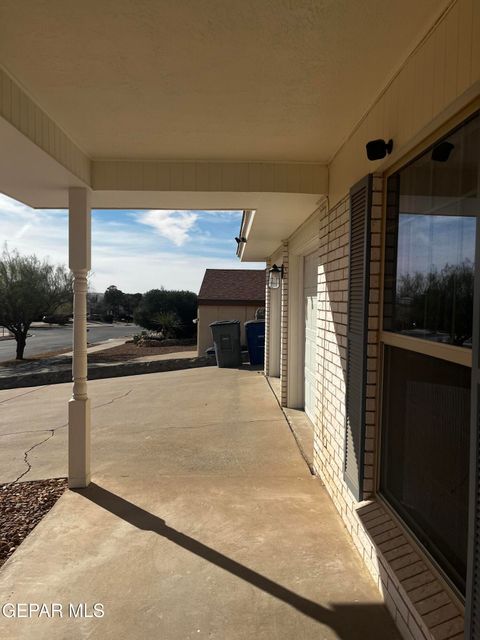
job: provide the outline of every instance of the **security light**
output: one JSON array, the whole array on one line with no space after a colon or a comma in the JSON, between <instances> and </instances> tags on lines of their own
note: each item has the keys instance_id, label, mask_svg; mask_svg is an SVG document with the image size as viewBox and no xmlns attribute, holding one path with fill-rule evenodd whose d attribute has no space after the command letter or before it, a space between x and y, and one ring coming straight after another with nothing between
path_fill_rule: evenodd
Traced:
<instances>
[{"instance_id":1,"label":"security light","mask_svg":"<svg viewBox=\"0 0 480 640\"><path fill-rule=\"evenodd\" d=\"M382 139L378 139L370 141L366 144L366 150L368 159L372 161L376 160L383 159L386 155L391 153L393 148L393 140L389 138L388 142Z\"/></svg>"}]
</instances>

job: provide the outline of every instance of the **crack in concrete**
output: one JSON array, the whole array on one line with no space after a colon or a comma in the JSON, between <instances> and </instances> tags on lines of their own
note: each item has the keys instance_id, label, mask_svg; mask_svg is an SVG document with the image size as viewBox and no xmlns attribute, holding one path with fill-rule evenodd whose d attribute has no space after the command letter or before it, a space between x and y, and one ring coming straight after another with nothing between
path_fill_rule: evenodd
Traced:
<instances>
[{"instance_id":1,"label":"crack in concrete","mask_svg":"<svg viewBox=\"0 0 480 640\"><path fill-rule=\"evenodd\" d=\"M119 400L128 396L133 390L133 389L134 388L130 389L125 393L119 396L114 397L114 398L109 401L99 405L98 405L92 408L94 409L98 409L108 405L110 405Z\"/></svg>"},{"instance_id":2,"label":"crack in concrete","mask_svg":"<svg viewBox=\"0 0 480 640\"><path fill-rule=\"evenodd\" d=\"M39 388L35 388L26 392L11 397L4 400L0 401L0 404L3 404L12 400L23 397L23 396L36 392L40 390Z\"/></svg>"},{"instance_id":3,"label":"crack in concrete","mask_svg":"<svg viewBox=\"0 0 480 640\"><path fill-rule=\"evenodd\" d=\"M68 422L55 428L19 432L8 434L0 434L0 436L14 435L22 433L33 433L50 432L50 435L45 438L41 441L33 445L24 452L24 462L27 467L27 469L7 485L10 486L18 482L28 474L32 470L32 465L29 459L29 455L32 450L43 444L52 438L58 430L68 427ZM107 402L93 407L94 410L111 404L129 395L133 390L132 388L125 393L119 396L113 398Z\"/></svg>"},{"instance_id":4,"label":"crack in concrete","mask_svg":"<svg viewBox=\"0 0 480 640\"><path fill-rule=\"evenodd\" d=\"M43 440L35 444L24 452L24 461L28 468L14 480L7 485L10 486L18 482L26 475L30 472L32 466L28 458L28 454L34 449L47 441L53 437L55 433L55 429L52 429L49 436Z\"/></svg>"},{"instance_id":5,"label":"crack in concrete","mask_svg":"<svg viewBox=\"0 0 480 640\"><path fill-rule=\"evenodd\" d=\"M34 430L27 430L15 432L11 432L0 434L0 438L3 437L12 436L31 433L39 433L52 431L52 429L38 429ZM56 428L60 428L62 427L58 427Z\"/></svg>"}]
</instances>

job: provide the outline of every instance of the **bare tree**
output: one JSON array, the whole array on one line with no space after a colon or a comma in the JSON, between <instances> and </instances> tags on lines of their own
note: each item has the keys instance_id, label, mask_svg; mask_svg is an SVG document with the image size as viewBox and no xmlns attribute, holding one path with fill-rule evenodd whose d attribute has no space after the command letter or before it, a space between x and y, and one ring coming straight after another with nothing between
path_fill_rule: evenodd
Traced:
<instances>
[{"instance_id":1,"label":"bare tree","mask_svg":"<svg viewBox=\"0 0 480 640\"><path fill-rule=\"evenodd\" d=\"M64 266L55 266L46 261L40 261L35 255L27 256L22 256L16 251L9 252L5 247L0 257L0 325L8 329L14 336L17 344L16 353L16 359L23 359L28 332L32 322L39 319L45 314L50 314L55 312L59 306L72 300L72 276Z\"/></svg>"}]
</instances>

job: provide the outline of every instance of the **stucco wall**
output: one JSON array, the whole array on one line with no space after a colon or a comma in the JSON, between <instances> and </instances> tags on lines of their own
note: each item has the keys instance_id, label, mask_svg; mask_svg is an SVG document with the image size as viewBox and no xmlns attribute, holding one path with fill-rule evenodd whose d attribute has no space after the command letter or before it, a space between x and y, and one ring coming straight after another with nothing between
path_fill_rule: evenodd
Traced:
<instances>
[{"instance_id":1,"label":"stucco wall","mask_svg":"<svg viewBox=\"0 0 480 640\"><path fill-rule=\"evenodd\" d=\"M242 345L246 345L244 324L246 321L254 319L256 309L262 305L254 304L252 305L242 305L238 306L230 305L221 306L213 305L199 305L197 315L198 319L197 332L197 345L198 355L204 355L206 349L214 345L211 334L210 323L219 320L239 320L241 324L241 339Z\"/></svg>"}]
</instances>

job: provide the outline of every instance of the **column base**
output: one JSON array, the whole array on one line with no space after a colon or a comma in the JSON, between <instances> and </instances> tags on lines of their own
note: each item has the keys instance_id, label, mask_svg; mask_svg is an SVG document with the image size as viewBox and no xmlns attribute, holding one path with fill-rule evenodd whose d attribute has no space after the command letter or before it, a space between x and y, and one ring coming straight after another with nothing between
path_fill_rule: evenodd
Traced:
<instances>
[{"instance_id":1,"label":"column base","mask_svg":"<svg viewBox=\"0 0 480 640\"><path fill-rule=\"evenodd\" d=\"M90 399L77 400L72 398L69 402L68 409L68 486L71 488L84 488L88 486L90 482L90 445L91 423L91 412Z\"/></svg>"}]
</instances>

